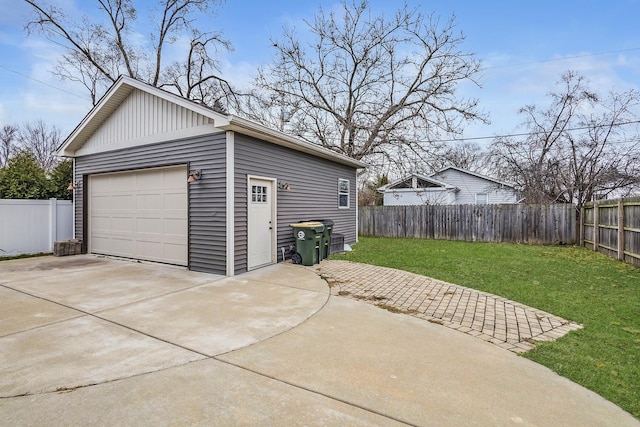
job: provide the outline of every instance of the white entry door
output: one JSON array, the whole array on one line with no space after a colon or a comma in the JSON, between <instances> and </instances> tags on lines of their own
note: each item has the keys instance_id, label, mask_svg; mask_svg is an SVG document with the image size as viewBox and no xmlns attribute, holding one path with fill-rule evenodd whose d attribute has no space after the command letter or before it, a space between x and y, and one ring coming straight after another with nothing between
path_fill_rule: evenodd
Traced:
<instances>
[{"instance_id":1,"label":"white entry door","mask_svg":"<svg viewBox=\"0 0 640 427\"><path fill-rule=\"evenodd\" d=\"M248 189L248 270L273 263L275 231L275 185L273 180L250 177Z\"/></svg>"}]
</instances>

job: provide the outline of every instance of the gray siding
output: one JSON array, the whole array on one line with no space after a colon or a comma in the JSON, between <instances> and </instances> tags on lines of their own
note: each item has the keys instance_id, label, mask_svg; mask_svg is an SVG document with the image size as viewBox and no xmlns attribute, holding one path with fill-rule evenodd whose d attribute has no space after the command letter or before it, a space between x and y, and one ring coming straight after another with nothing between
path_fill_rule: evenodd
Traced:
<instances>
[{"instance_id":1,"label":"gray siding","mask_svg":"<svg viewBox=\"0 0 640 427\"><path fill-rule=\"evenodd\" d=\"M290 257L289 247L295 243L292 230L288 224L311 219L331 219L335 221L334 232L345 234L345 243L355 243L357 231L356 216L357 207L356 192L356 169L283 147L261 141L244 135L235 134L235 211L235 273L239 274L247 270L247 175L254 175L275 178L280 182L287 182L292 187L290 191L278 190L277 201L277 241L278 259L281 260L280 248L284 247ZM350 209L338 209L338 178L348 179L350 183Z\"/></svg>"},{"instance_id":2,"label":"gray siding","mask_svg":"<svg viewBox=\"0 0 640 427\"><path fill-rule=\"evenodd\" d=\"M488 204L506 204L517 202L517 196L514 190L508 187L502 188L499 183L453 169L448 169L436 174L430 176L433 178L456 187L460 190L456 195L455 204L476 204L476 194L480 193L487 194Z\"/></svg>"},{"instance_id":3,"label":"gray siding","mask_svg":"<svg viewBox=\"0 0 640 427\"><path fill-rule=\"evenodd\" d=\"M226 269L225 155L226 145L225 132L216 134L89 155L76 158L76 180L84 183L75 191L76 221L75 225L76 237L81 238L84 234L83 206L84 202L84 189L87 184L86 177L91 174L149 168L182 164L187 164L188 169L199 169L203 172L201 180L188 186L189 232L189 268L193 270L225 275Z\"/></svg>"}]
</instances>

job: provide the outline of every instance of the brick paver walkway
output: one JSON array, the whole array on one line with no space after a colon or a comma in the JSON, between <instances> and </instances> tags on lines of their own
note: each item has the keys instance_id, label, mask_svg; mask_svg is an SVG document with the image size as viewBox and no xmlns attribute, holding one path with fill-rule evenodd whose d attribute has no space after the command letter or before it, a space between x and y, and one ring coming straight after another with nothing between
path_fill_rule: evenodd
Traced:
<instances>
[{"instance_id":1,"label":"brick paver walkway","mask_svg":"<svg viewBox=\"0 0 640 427\"><path fill-rule=\"evenodd\" d=\"M309 267L326 279L331 287L331 294L364 301L395 312L404 313L472 335L514 352L525 352L535 347L535 342L554 340L582 326L553 315L498 296L399 270L345 261L324 260L318 265Z\"/></svg>"}]
</instances>

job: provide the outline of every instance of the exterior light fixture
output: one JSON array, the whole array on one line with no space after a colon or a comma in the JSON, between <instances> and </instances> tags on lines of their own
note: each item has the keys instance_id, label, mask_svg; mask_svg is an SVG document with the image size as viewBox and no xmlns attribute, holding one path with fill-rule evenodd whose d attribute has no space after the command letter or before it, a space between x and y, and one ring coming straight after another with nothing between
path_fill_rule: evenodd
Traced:
<instances>
[{"instance_id":1,"label":"exterior light fixture","mask_svg":"<svg viewBox=\"0 0 640 427\"><path fill-rule=\"evenodd\" d=\"M187 182L189 183L193 183L201 179L201 170L190 170L188 175L188 179Z\"/></svg>"},{"instance_id":2,"label":"exterior light fixture","mask_svg":"<svg viewBox=\"0 0 640 427\"><path fill-rule=\"evenodd\" d=\"M67 190L72 191L78 188L77 182L73 182L70 182L68 188L67 186Z\"/></svg>"},{"instance_id":3,"label":"exterior light fixture","mask_svg":"<svg viewBox=\"0 0 640 427\"><path fill-rule=\"evenodd\" d=\"M283 182L279 182L278 184L278 188L286 191L290 191L291 189L291 187L289 183Z\"/></svg>"}]
</instances>

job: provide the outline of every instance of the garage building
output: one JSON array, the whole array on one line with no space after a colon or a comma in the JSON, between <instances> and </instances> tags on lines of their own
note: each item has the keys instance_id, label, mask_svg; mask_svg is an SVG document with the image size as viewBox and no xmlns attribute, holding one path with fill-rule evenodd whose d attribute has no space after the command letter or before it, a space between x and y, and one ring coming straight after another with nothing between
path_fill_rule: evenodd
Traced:
<instances>
[{"instance_id":1,"label":"garage building","mask_svg":"<svg viewBox=\"0 0 640 427\"><path fill-rule=\"evenodd\" d=\"M335 221L334 232L344 235L345 243L354 243L357 238L357 199L356 172L366 164L233 115L221 114L199 104L123 75L118 80L61 145L57 155L74 159L74 237L82 239L84 252L118 256L185 266L193 270L233 276L290 257L295 241L289 224L308 219L327 218Z\"/></svg>"}]
</instances>

